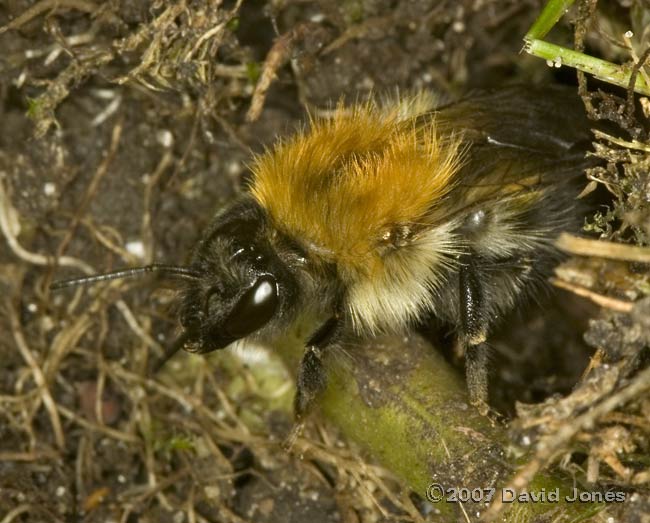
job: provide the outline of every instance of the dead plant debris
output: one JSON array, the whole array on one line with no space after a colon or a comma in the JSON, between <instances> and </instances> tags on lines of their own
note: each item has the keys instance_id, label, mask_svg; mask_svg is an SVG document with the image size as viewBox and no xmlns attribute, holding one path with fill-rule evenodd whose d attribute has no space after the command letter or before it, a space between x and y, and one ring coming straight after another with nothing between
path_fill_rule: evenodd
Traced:
<instances>
[{"instance_id":1,"label":"dead plant debris","mask_svg":"<svg viewBox=\"0 0 650 523\"><path fill-rule=\"evenodd\" d=\"M281 445L291 426L292 371L262 350L204 358L181 355L156 377L147 376L148 364L175 335L174 293L160 286L123 282L53 296L47 289L54 276L88 273L155 260L181 263L213 212L241 189L249 153L294 128L306 108L326 108L328 102L376 91L427 87L451 95L475 88L518 82L566 81L566 77L518 54L522 37L541 8L541 0L486 0L394 2L388 0L308 1L158 1L16 0L0 5L0 332L0 517L3 523L51 521L347 522L438 521L435 509L338 433L326 420L311 420L288 454ZM594 165L586 174L584 195L602 193L599 210L585 219L590 239L563 239L571 258L557 270L555 284L598 305L572 307L576 323L562 328L540 315L530 320L531 331L507 330L499 340L499 353L511 355L512 366L499 365L495 379L501 383L500 404L517 407L508 427L511 441L526 457L509 482L522 489L540 469L560 470L595 488L625 489L628 501L606 513L626 521L643 521L650 509L650 292L648 254L650 242L650 142L647 99L592 84L579 75L580 90L592 118L604 126L595 136ZM647 74L647 30L650 13L646 1L580 2L574 26L564 25L566 40L575 32L577 50L587 47L608 60L622 55L633 62L635 74ZM559 369L550 345L560 346L569 361L592 360L588 368ZM544 400L532 404L531 383L543 382ZM629 26L635 36L622 36Z\"/></svg>"}]
</instances>

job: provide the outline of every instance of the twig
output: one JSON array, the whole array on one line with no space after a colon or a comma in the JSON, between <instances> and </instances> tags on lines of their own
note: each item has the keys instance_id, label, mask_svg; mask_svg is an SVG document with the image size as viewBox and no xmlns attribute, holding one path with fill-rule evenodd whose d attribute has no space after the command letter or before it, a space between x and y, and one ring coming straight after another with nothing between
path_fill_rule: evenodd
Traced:
<instances>
[{"instance_id":1,"label":"twig","mask_svg":"<svg viewBox=\"0 0 650 523\"><path fill-rule=\"evenodd\" d=\"M155 340L142 328L129 307L123 300L118 300L115 305L125 320L127 324L136 335L148 346L158 352L158 354L164 354L164 348Z\"/></svg>"},{"instance_id":2,"label":"twig","mask_svg":"<svg viewBox=\"0 0 650 523\"><path fill-rule=\"evenodd\" d=\"M0 176L0 229L3 233L12 252L20 259L30 264L42 266L48 266L54 264L54 257L32 252L22 247L18 241L16 236L12 230L11 223L11 213L15 212L7 195L4 185L2 176ZM63 256L57 259L58 266L74 267L89 275L94 273L94 269L89 265L82 261L76 258L68 256Z\"/></svg>"},{"instance_id":3,"label":"twig","mask_svg":"<svg viewBox=\"0 0 650 523\"><path fill-rule=\"evenodd\" d=\"M292 51L299 40L303 38L314 25L311 23L301 23L288 32L278 37L268 53L266 57L261 75L256 85L252 98L250 107L246 115L246 121L252 122L258 119L262 111L267 92L276 76L277 71L289 60Z\"/></svg>"},{"instance_id":4,"label":"twig","mask_svg":"<svg viewBox=\"0 0 650 523\"><path fill-rule=\"evenodd\" d=\"M628 302L609 297L599 294L584 287L573 284L557 278L551 278L550 281L555 286L569 291L575 294L589 299L598 305L619 312L628 313L633 309L634 305L632 302Z\"/></svg>"},{"instance_id":5,"label":"twig","mask_svg":"<svg viewBox=\"0 0 650 523\"><path fill-rule=\"evenodd\" d=\"M197 40L191 50L188 51L184 58L184 62L189 62L202 44L221 32L236 15L240 8L243 0L237 0L236 4L226 15L223 21L201 35Z\"/></svg>"},{"instance_id":6,"label":"twig","mask_svg":"<svg viewBox=\"0 0 650 523\"><path fill-rule=\"evenodd\" d=\"M129 443L140 443L141 440L136 436L113 429L107 426L92 422L84 418L72 411L61 405L57 405L57 408L61 415L73 421L88 430L102 433L115 439Z\"/></svg>"},{"instance_id":7,"label":"twig","mask_svg":"<svg viewBox=\"0 0 650 523\"><path fill-rule=\"evenodd\" d=\"M627 111L630 118L634 118L635 112L635 98L634 94L636 82L638 76L650 56L650 46L643 53L639 59L634 62L627 87L627 96L626 101ZM648 85L647 77L644 77L644 82Z\"/></svg>"},{"instance_id":8,"label":"twig","mask_svg":"<svg viewBox=\"0 0 650 523\"><path fill-rule=\"evenodd\" d=\"M72 348L76 345L78 341L93 324L89 316L97 311L93 310L78 317L71 326L59 332L55 337L51 345L47 360L44 362L43 369L44 374L50 382L57 373L60 365L64 358Z\"/></svg>"},{"instance_id":9,"label":"twig","mask_svg":"<svg viewBox=\"0 0 650 523\"><path fill-rule=\"evenodd\" d=\"M17 315L14 307L9 307L9 318L13 336L21 355L31 370L36 384L40 391L40 396L49 414L50 420L54 433L56 444L62 450L65 446L65 438L60 418L57 411L57 406L49 390L47 382L43 373L27 344L22 332L20 321Z\"/></svg>"},{"instance_id":10,"label":"twig","mask_svg":"<svg viewBox=\"0 0 650 523\"><path fill-rule=\"evenodd\" d=\"M106 226L102 226L101 229L94 224L92 220L88 218L83 218L80 223L87 228L90 234L104 247L129 263L134 259L134 256L121 246L122 240L119 234L113 228ZM116 242L110 238L108 233L112 233L116 240Z\"/></svg>"},{"instance_id":11,"label":"twig","mask_svg":"<svg viewBox=\"0 0 650 523\"><path fill-rule=\"evenodd\" d=\"M96 11L99 6L87 0L42 0L13 20L8 24L0 28L0 35L8 30L18 29L30 21L48 10L52 10L62 8L74 9L80 11L88 13L92 13Z\"/></svg>"},{"instance_id":12,"label":"twig","mask_svg":"<svg viewBox=\"0 0 650 523\"><path fill-rule=\"evenodd\" d=\"M598 419L612 411L616 408L640 395L650 388L650 368L647 368L637 375L630 384L608 397L598 404L590 407L588 411L560 427L557 431L543 441L543 445L539 445L537 453L514 477L506 487L519 492L531 483L533 478L561 447L580 431L592 426ZM480 520L485 521L494 521L504 507L503 500L498 496Z\"/></svg>"},{"instance_id":13,"label":"twig","mask_svg":"<svg viewBox=\"0 0 650 523\"><path fill-rule=\"evenodd\" d=\"M124 76L118 78L113 81L119 84L123 84L138 77L145 71L158 61L157 59L160 52L161 43L168 35L167 29L187 8L185 0L181 0L174 5L169 6L153 21L149 24L143 24L140 29L121 42L119 52L134 51L140 44L153 35L153 36L146 50L142 55L137 66ZM151 86L151 90L158 90Z\"/></svg>"},{"instance_id":14,"label":"twig","mask_svg":"<svg viewBox=\"0 0 650 523\"><path fill-rule=\"evenodd\" d=\"M54 459L59 457L58 454L53 451L43 450L36 450L28 452L0 452L0 462L10 461L23 462L33 462L48 459Z\"/></svg>"},{"instance_id":15,"label":"twig","mask_svg":"<svg viewBox=\"0 0 650 523\"><path fill-rule=\"evenodd\" d=\"M66 233L57 250L57 259L61 256L72 238L89 205L96 193L100 182L108 171L108 169L116 154L123 128L123 121L118 121L113 128L111 138L111 142L107 153L100 165L98 167L89 185L82 201L77 208L74 218L70 224Z\"/></svg>"},{"instance_id":16,"label":"twig","mask_svg":"<svg viewBox=\"0 0 650 523\"><path fill-rule=\"evenodd\" d=\"M0 522L1 523L10 523L16 519L19 516L26 513L31 511L36 508L31 504L22 504L8 512ZM57 517L56 521L60 521Z\"/></svg>"},{"instance_id":17,"label":"twig","mask_svg":"<svg viewBox=\"0 0 650 523\"><path fill-rule=\"evenodd\" d=\"M594 129L593 132L595 137L607 140L611 143L615 144L627 149L631 149L640 151L650 153L650 145L649 145L638 140L625 140L621 138L615 137L608 134L597 129ZM605 181L601 180L596 180L601 183L605 183Z\"/></svg>"},{"instance_id":18,"label":"twig","mask_svg":"<svg viewBox=\"0 0 650 523\"><path fill-rule=\"evenodd\" d=\"M154 242L153 231L151 225L151 202L153 189L172 162L173 156L170 149L166 149L153 174L148 180L145 188L143 200L144 211L142 221L142 234L145 254L144 259L147 263L153 263L153 254Z\"/></svg>"},{"instance_id":19,"label":"twig","mask_svg":"<svg viewBox=\"0 0 650 523\"><path fill-rule=\"evenodd\" d=\"M599 240L595 240L577 237L566 233L562 233L555 244L560 249L571 254L585 256L592 256L609 259L628 261L643 263L650 263L650 248L641 247Z\"/></svg>"}]
</instances>

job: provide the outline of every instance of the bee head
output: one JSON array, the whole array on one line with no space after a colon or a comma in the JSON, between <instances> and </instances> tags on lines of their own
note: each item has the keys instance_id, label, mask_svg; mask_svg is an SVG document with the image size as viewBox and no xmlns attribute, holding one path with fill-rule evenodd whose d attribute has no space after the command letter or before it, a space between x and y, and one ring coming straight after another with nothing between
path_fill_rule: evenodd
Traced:
<instances>
[{"instance_id":1,"label":"bee head","mask_svg":"<svg viewBox=\"0 0 650 523\"><path fill-rule=\"evenodd\" d=\"M181 347L190 352L204 353L223 348L262 329L273 321L287 316L296 303L297 287L294 274L280 258L269 242L265 215L253 198L244 198L224 212L216 216L195 249L189 266L154 264L143 267L119 270L97 275L58 281L50 285L51 291L109 280L139 277L151 272L183 281L179 317L185 332L171 348L168 357Z\"/></svg>"},{"instance_id":2,"label":"bee head","mask_svg":"<svg viewBox=\"0 0 650 523\"><path fill-rule=\"evenodd\" d=\"M190 265L191 270L199 277L187 283L181 303L180 320L187 338L185 349L191 352L204 353L223 348L235 341L246 337L262 329L273 320L284 315L284 311L290 304L295 287L291 273L281 261L268 241L264 216L258 206L250 199L245 199L216 217L195 249Z\"/></svg>"}]
</instances>

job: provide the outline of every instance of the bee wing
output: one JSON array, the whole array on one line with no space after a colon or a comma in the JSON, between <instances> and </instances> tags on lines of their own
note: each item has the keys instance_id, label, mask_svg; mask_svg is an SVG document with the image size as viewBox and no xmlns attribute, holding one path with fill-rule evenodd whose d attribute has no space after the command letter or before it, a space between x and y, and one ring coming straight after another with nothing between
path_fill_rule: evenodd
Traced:
<instances>
[{"instance_id":1,"label":"bee wing","mask_svg":"<svg viewBox=\"0 0 650 523\"><path fill-rule=\"evenodd\" d=\"M436 109L437 122L446 129L465 132L474 141L529 151L546 156L565 156L572 153L583 153L590 143L592 136L589 122L580 99L574 91L556 86L536 87L512 86L495 90L478 92L458 101Z\"/></svg>"},{"instance_id":2,"label":"bee wing","mask_svg":"<svg viewBox=\"0 0 650 523\"><path fill-rule=\"evenodd\" d=\"M547 186L574 188L569 191L574 196L583 170L592 162L584 156L591 143L591 127L578 96L570 90L556 87L534 88L514 86L496 90L476 93L454 103L440 107L435 112L436 122L442 133L460 133L468 149L464 163L458 175L458 189L462 193L463 209L483 204L487 201L522 195L522 191L544 193Z\"/></svg>"}]
</instances>

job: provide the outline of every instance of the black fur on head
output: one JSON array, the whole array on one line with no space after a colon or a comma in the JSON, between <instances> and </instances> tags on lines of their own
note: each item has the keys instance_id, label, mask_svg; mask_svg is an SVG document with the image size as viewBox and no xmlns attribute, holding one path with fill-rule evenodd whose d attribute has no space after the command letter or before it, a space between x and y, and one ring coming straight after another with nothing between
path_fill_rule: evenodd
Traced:
<instances>
[{"instance_id":1,"label":"black fur on head","mask_svg":"<svg viewBox=\"0 0 650 523\"><path fill-rule=\"evenodd\" d=\"M297 286L293 273L278 256L269 241L267 231L268 224L264 213L252 198L245 196L225 211L216 216L195 248L189 268L200 277L188 282L183 293L180 314L180 320L187 338L185 349L191 352L204 353L223 348L235 341L262 329L274 320L282 318L296 302Z\"/></svg>"}]
</instances>

